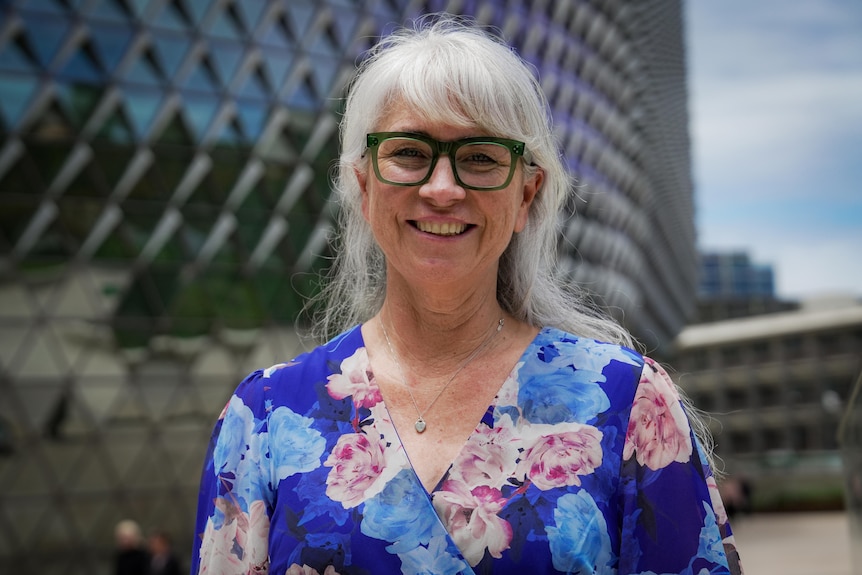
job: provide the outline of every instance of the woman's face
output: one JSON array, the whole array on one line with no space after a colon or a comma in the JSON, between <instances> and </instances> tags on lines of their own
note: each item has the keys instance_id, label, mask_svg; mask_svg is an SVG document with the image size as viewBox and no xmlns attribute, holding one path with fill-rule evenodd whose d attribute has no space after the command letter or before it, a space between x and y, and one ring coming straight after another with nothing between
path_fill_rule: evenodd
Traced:
<instances>
[{"instance_id":1,"label":"woman's face","mask_svg":"<svg viewBox=\"0 0 862 575\"><path fill-rule=\"evenodd\" d=\"M461 188L455 180L450 160L446 155L439 158L428 182L421 185L405 187L383 183L374 175L370 157L366 156L366 170L356 172L362 194L363 213L387 259L387 272L391 282L398 276L413 287L455 284L452 288L468 290L484 286L495 289L499 258L509 243L513 233L522 231L526 224L530 205L542 183L543 175L540 169L531 177L525 179L523 162L519 159L511 182L505 189L491 191L480 191ZM450 141L475 136L494 136L474 129L420 120L405 105L392 106L376 130L419 133L440 141Z\"/></svg>"}]
</instances>

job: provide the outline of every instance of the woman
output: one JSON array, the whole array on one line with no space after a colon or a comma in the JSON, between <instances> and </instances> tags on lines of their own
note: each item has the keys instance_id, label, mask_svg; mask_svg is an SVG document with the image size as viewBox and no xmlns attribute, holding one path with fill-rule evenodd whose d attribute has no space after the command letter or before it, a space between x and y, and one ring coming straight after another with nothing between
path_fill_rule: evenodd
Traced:
<instances>
[{"instance_id":1,"label":"woman","mask_svg":"<svg viewBox=\"0 0 862 575\"><path fill-rule=\"evenodd\" d=\"M342 126L342 152L336 186L342 206L341 246L317 327L325 334L340 333L326 344L291 361L251 374L238 388L218 422L203 474L193 572L305 574L392 573L733 573L722 542L735 558L732 539L710 471L671 381L659 366L623 345L631 341L618 325L592 313L554 279L557 216L571 188L553 139L543 94L528 68L509 48L465 23L443 17L384 39L363 63L350 90Z\"/></svg>"}]
</instances>

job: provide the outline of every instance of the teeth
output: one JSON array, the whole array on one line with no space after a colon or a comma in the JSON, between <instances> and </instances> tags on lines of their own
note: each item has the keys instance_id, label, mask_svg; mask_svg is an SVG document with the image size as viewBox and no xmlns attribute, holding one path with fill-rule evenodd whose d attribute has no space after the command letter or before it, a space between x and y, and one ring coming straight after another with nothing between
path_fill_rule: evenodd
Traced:
<instances>
[{"instance_id":1,"label":"teeth","mask_svg":"<svg viewBox=\"0 0 862 575\"><path fill-rule=\"evenodd\" d=\"M417 222L417 228L421 231L437 235L448 236L457 235L463 232L467 228L466 224L460 223L441 223L421 222Z\"/></svg>"}]
</instances>

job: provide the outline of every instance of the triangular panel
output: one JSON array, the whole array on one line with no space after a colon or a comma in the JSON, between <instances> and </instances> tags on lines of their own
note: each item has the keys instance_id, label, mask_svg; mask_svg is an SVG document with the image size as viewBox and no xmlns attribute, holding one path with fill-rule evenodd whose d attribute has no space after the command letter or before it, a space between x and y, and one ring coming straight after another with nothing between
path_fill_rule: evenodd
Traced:
<instances>
[{"instance_id":1,"label":"triangular panel","mask_svg":"<svg viewBox=\"0 0 862 575\"><path fill-rule=\"evenodd\" d=\"M204 17L214 3L218 3L217 0L194 0L187 3L187 6L192 17L196 25L200 25Z\"/></svg>"},{"instance_id":2,"label":"triangular panel","mask_svg":"<svg viewBox=\"0 0 862 575\"><path fill-rule=\"evenodd\" d=\"M152 136L157 144L179 145L185 147L191 147L193 144L193 136L189 133L179 109L173 112L169 121L165 123L160 133L153 133Z\"/></svg>"},{"instance_id":3,"label":"triangular panel","mask_svg":"<svg viewBox=\"0 0 862 575\"><path fill-rule=\"evenodd\" d=\"M12 539L20 541L26 549L44 549L44 547L33 545L33 540L38 535L41 523L46 515L53 512L54 503L49 497L15 498L9 497L4 500L5 513L14 520L6 522L12 533ZM39 489L37 493L44 494L44 489ZM3 490L7 490L5 484Z\"/></svg>"},{"instance_id":4,"label":"triangular panel","mask_svg":"<svg viewBox=\"0 0 862 575\"><path fill-rule=\"evenodd\" d=\"M75 539L71 530L71 520L65 502L62 498L54 498L51 510L43 514L38 525L38 530L31 535L32 538L30 544L47 551L71 548L80 542Z\"/></svg>"},{"instance_id":5,"label":"triangular panel","mask_svg":"<svg viewBox=\"0 0 862 575\"><path fill-rule=\"evenodd\" d=\"M92 84L104 82L105 74L99 63L95 58L95 53L90 45L86 43L79 46L71 56L63 65L57 74L62 78L79 83L87 83Z\"/></svg>"},{"instance_id":6,"label":"triangular panel","mask_svg":"<svg viewBox=\"0 0 862 575\"><path fill-rule=\"evenodd\" d=\"M211 60L214 64L222 81L225 86L229 85L237 69L239 63L243 54L243 48L241 44L229 42L215 42L210 45L211 55Z\"/></svg>"},{"instance_id":7,"label":"triangular panel","mask_svg":"<svg viewBox=\"0 0 862 575\"><path fill-rule=\"evenodd\" d=\"M75 130L78 131L83 128L98 104L103 94L101 87L78 84L62 83L55 86L57 98Z\"/></svg>"},{"instance_id":8,"label":"triangular panel","mask_svg":"<svg viewBox=\"0 0 862 575\"><path fill-rule=\"evenodd\" d=\"M127 113L136 134L140 139L146 136L153 120L160 107L162 100L162 93L157 91L143 90L128 88L125 101Z\"/></svg>"},{"instance_id":9,"label":"triangular panel","mask_svg":"<svg viewBox=\"0 0 862 575\"><path fill-rule=\"evenodd\" d=\"M192 137L196 142L200 142L219 109L220 101L217 96L202 96L187 94L183 99L183 110L184 116L190 127Z\"/></svg>"},{"instance_id":10,"label":"triangular panel","mask_svg":"<svg viewBox=\"0 0 862 575\"><path fill-rule=\"evenodd\" d=\"M258 35L258 41L265 46L271 46L280 49L292 49L297 43L290 30L289 26L283 18L277 18L269 21L265 26L262 33Z\"/></svg>"},{"instance_id":11,"label":"triangular panel","mask_svg":"<svg viewBox=\"0 0 862 575\"><path fill-rule=\"evenodd\" d=\"M41 65L45 68L49 67L68 32L69 28L69 21L45 18L33 13L24 13L25 27L28 33L29 43L32 47Z\"/></svg>"},{"instance_id":12,"label":"triangular panel","mask_svg":"<svg viewBox=\"0 0 862 575\"><path fill-rule=\"evenodd\" d=\"M264 50L263 64L265 67L273 87L277 92L283 86L296 61L296 56L295 51L291 48L284 48L279 50Z\"/></svg>"},{"instance_id":13,"label":"triangular panel","mask_svg":"<svg viewBox=\"0 0 862 575\"><path fill-rule=\"evenodd\" d=\"M93 287L88 281L86 272L68 273L64 279L48 289L34 290L35 294L39 295L43 308L48 315L70 318L84 317L89 318L99 317L99 310L95 307L92 297Z\"/></svg>"},{"instance_id":14,"label":"triangular panel","mask_svg":"<svg viewBox=\"0 0 862 575\"><path fill-rule=\"evenodd\" d=\"M203 56L188 75L183 83L183 87L196 92L202 92L216 94L221 88L221 84L209 57Z\"/></svg>"},{"instance_id":15,"label":"triangular panel","mask_svg":"<svg viewBox=\"0 0 862 575\"><path fill-rule=\"evenodd\" d=\"M263 12L267 5L266 0L243 0L242 2L238 2L235 4L248 30L254 30L258 23Z\"/></svg>"},{"instance_id":16,"label":"triangular panel","mask_svg":"<svg viewBox=\"0 0 862 575\"><path fill-rule=\"evenodd\" d=\"M32 101L38 85L38 79L34 77L22 77L22 76L0 73L0 83L3 87L3 96L0 100L0 114L2 114L4 123L8 126L12 127L16 126L21 117Z\"/></svg>"},{"instance_id":17,"label":"triangular panel","mask_svg":"<svg viewBox=\"0 0 862 575\"><path fill-rule=\"evenodd\" d=\"M162 28L178 32L188 33L192 25L191 18L191 14L185 12L183 5L178 2L168 2L163 5L155 19L154 26L158 28Z\"/></svg>"},{"instance_id":18,"label":"triangular panel","mask_svg":"<svg viewBox=\"0 0 862 575\"><path fill-rule=\"evenodd\" d=\"M133 30L126 26L106 25L95 22L91 24L91 39L94 50L108 72L112 72L124 56L133 38ZM113 5L113 1L106 4Z\"/></svg>"},{"instance_id":19,"label":"triangular panel","mask_svg":"<svg viewBox=\"0 0 862 575\"><path fill-rule=\"evenodd\" d=\"M21 346L17 355L10 366L12 373L18 377L43 378L55 379L68 373L70 363L68 358L63 355L62 348L57 341L57 337L50 326L39 326L33 328L25 339L26 345Z\"/></svg>"},{"instance_id":20,"label":"triangular panel","mask_svg":"<svg viewBox=\"0 0 862 575\"><path fill-rule=\"evenodd\" d=\"M138 56L125 73L125 80L136 85L144 85L154 87L161 87L166 80L152 52L148 50L143 50Z\"/></svg>"},{"instance_id":21,"label":"triangular panel","mask_svg":"<svg viewBox=\"0 0 862 575\"><path fill-rule=\"evenodd\" d=\"M84 448L77 456L71 469L66 471L63 481L64 487L73 493L109 492L119 487L119 479L114 468L106 462L106 456L100 447L94 449L92 445L82 444Z\"/></svg>"},{"instance_id":22,"label":"triangular panel","mask_svg":"<svg viewBox=\"0 0 862 575\"><path fill-rule=\"evenodd\" d=\"M171 78L175 75L184 59L191 43L190 37L183 35L179 35L158 33L154 33L152 37L155 50L162 65L168 77Z\"/></svg>"},{"instance_id":23,"label":"triangular panel","mask_svg":"<svg viewBox=\"0 0 862 575\"><path fill-rule=\"evenodd\" d=\"M50 475L46 473L44 463L36 452L21 450L15 454L15 464L14 469L10 468L8 472L2 477L4 493L13 494L19 497L37 495L51 491Z\"/></svg>"},{"instance_id":24,"label":"triangular panel","mask_svg":"<svg viewBox=\"0 0 862 575\"><path fill-rule=\"evenodd\" d=\"M123 112L121 107L117 107L106 119L99 129L97 134L98 138L106 140L112 144L123 145L128 145L135 141L135 135L131 125L127 117Z\"/></svg>"},{"instance_id":25,"label":"triangular panel","mask_svg":"<svg viewBox=\"0 0 862 575\"><path fill-rule=\"evenodd\" d=\"M286 12L286 19L289 24L292 35L297 38L303 38L310 29L315 13L315 7L314 3L298 2L290 2L285 4Z\"/></svg>"},{"instance_id":26,"label":"triangular panel","mask_svg":"<svg viewBox=\"0 0 862 575\"><path fill-rule=\"evenodd\" d=\"M267 117L269 111L266 103L254 101L241 102L237 109L238 119L244 135L249 142L255 142L262 133Z\"/></svg>"},{"instance_id":27,"label":"triangular panel","mask_svg":"<svg viewBox=\"0 0 862 575\"><path fill-rule=\"evenodd\" d=\"M250 71L246 77L242 86L237 93L240 97L261 100L268 99L271 95L272 90L267 82L263 72L259 67Z\"/></svg>"},{"instance_id":28,"label":"triangular panel","mask_svg":"<svg viewBox=\"0 0 862 575\"><path fill-rule=\"evenodd\" d=\"M107 378L101 378L95 381L83 380L76 389L76 399L81 405L81 409L86 411L96 423L105 424L113 412L114 407L120 402L120 397L123 392L123 384L121 379L112 380Z\"/></svg>"},{"instance_id":29,"label":"triangular panel","mask_svg":"<svg viewBox=\"0 0 862 575\"><path fill-rule=\"evenodd\" d=\"M245 35L240 23L235 19L228 8L221 11L212 24L209 32L213 37L240 42Z\"/></svg>"},{"instance_id":30,"label":"triangular panel","mask_svg":"<svg viewBox=\"0 0 862 575\"><path fill-rule=\"evenodd\" d=\"M25 47L25 40L19 35L14 41L10 41L5 44L0 51L0 70L7 70L17 72L26 72L33 73L38 71L38 63L35 58Z\"/></svg>"}]
</instances>

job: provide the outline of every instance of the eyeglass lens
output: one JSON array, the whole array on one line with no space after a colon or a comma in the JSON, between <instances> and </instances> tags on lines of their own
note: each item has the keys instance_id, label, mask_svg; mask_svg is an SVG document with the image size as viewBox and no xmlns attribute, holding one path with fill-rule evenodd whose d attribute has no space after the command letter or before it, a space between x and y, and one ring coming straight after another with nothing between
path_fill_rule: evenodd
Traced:
<instances>
[{"instance_id":1,"label":"eyeglass lens","mask_svg":"<svg viewBox=\"0 0 862 575\"><path fill-rule=\"evenodd\" d=\"M513 155L509 148L501 144L490 142L478 142L459 146L455 152L453 166L458 179L466 186L478 188L494 188L504 185L509 177L513 166ZM393 137L382 141L377 149L377 166L381 178L392 183L405 184L418 184L427 178L432 170L436 152L427 142L405 137Z\"/></svg>"}]
</instances>

